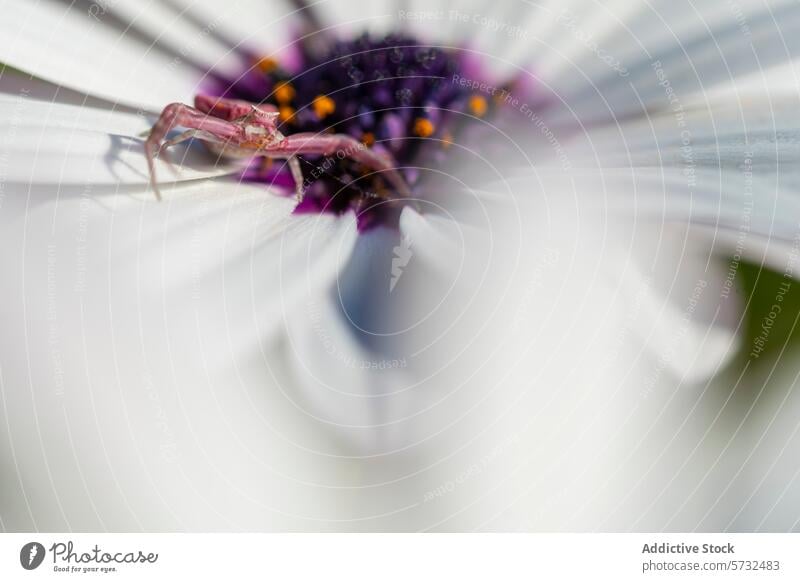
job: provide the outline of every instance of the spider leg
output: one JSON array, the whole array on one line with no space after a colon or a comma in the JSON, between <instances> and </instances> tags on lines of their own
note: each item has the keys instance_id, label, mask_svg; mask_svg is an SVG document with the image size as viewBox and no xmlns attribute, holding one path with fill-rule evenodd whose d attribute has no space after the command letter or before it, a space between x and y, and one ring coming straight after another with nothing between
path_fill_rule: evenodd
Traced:
<instances>
[{"instance_id":1,"label":"spider leg","mask_svg":"<svg viewBox=\"0 0 800 582\"><path fill-rule=\"evenodd\" d=\"M390 184L405 197L412 197L411 191L405 181L397 170L393 160L387 157L381 156L350 136L340 134L328 135L321 135L310 133L300 133L286 136L279 144L264 149L264 155L277 154L281 153L295 155L316 155L346 157L364 165L373 171L382 173Z\"/></svg>"},{"instance_id":2,"label":"spider leg","mask_svg":"<svg viewBox=\"0 0 800 582\"><path fill-rule=\"evenodd\" d=\"M195 137L203 135L202 131L196 130L187 130L174 138L164 141L158 148L155 154L158 158L165 162L168 167L173 174L177 176L177 171L166 149Z\"/></svg>"},{"instance_id":3,"label":"spider leg","mask_svg":"<svg viewBox=\"0 0 800 582\"><path fill-rule=\"evenodd\" d=\"M295 197L297 202L301 202L304 196L305 190L305 183L298 157L292 155L280 154L272 150L260 149L252 153L255 155L260 156L271 163L274 159L285 159L289 167L295 186Z\"/></svg>"},{"instance_id":4,"label":"spider leg","mask_svg":"<svg viewBox=\"0 0 800 582\"><path fill-rule=\"evenodd\" d=\"M172 145L169 141L165 142L166 135L176 126L181 126L207 133L222 141L237 137L241 134L241 126L202 112L196 109L181 103L172 103L165 107L145 142L144 150L147 161L151 186L156 196L160 201L161 195L157 185L154 159L165 146Z\"/></svg>"},{"instance_id":5,"label":"spider leg","mask_svg":"<svg viewBox=\"0 0 800 582\"><path fill-rule=\"evenodd\" d=\"M254 112L268 115L277 113L277 107L268 103L259 104L242 100L222 98L199 94L195 96L195 108L202 112L227 121L234 121Z\"/></svg>"},{"instance_id":6,"label":"spider leg","mask_svg":"<svg viewBox=\"0 0 800 582\"><path fill-rule=\"evenodd\" d=\"M160 146L156 154L160 156L162 153L165 154L167 148L178 144L198 136L203 135L200 130L191 129L184 132L174 138L164 141Z\"/></svg>"},{"instance_id":7,"label":"spider leg","mask_svg":"<svg viewBox=\"0 0 800 582\"><path fill-rule=\"evenodd\" d=\"M302 201L304 194L304 181L302 171L297 156L290 156L287 160L293 179L295 183L296 199L298 202Z\"/></svg>"}]
</instances>

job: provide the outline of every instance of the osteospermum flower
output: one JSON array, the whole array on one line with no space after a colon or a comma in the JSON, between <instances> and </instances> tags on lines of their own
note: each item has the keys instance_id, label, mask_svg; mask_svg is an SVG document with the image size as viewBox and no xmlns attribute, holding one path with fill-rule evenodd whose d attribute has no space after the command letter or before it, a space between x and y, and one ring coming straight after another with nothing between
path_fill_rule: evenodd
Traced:
<instances>
[{"instance_id":1,"label":"osteospermum flower","mask_svg":"<svg viewBox=\"0 0 800 582\"><path fill-rule=\"evenodd\" d=\"M720 370L736 346L739 310L731 273L715 257L746 255L784 270L792 255L793 211L779 167L794 158L796 11L791 4L629 3L615 11L592 3L559 7L510 2L494 7L401 9L330 2L290 7L264 2L52 2L4 3L2 194L3 287L0 383L9 438L4 447L3 526L12 529L201 529L642 528L698 524L636 488L670 474L671 464L638 465L636 443L621 430L644 417L661 419L662 403L694 407L659 387L699 383ZM193 109L163 126L168 138L193 137L159 152L151 175L143 138L171 102ZM229 112L237 103L270 117L260 125ZM666 448L673 432L646 433ZM596 422L609 407L622 421ZM608 495L619 479L631 485Z\"/></svg>"}]
</instances>

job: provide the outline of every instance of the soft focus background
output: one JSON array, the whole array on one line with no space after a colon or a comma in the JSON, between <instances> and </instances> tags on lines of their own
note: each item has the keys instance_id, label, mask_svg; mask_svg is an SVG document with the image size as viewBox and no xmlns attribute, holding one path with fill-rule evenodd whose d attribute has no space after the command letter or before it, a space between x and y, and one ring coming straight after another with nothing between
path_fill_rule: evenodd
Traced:
<instances>
[{"instance_id":1,"label":"soft focus background","mask_svg":"<svg viewBox=\"0 0 800 582\"><path fill-rule=\"evenodd\" d=\"M89 2L0 0L0 263L0 527L7 531L475 531L784 531L800 529L799 293L796 282L800 217L797 195L800 11L796 3L776 1L464 2L457 7L427 3L292 2L167 0ZM493 85L516 75L537 99L507 108L490 139L466 151L423 195L422 214L404 212L399 229L379 228L357 235L351 216L294 216L291 200L229 175L197 144L180 151L180 180L163 171L165 203L155 203L144 179L140 136L167 102L191 100L207 71L241 68L243 50L285 59L298 36L323 30L341 37L400 30L432 44L468 47Z\"/></svg>"}]
</instances>

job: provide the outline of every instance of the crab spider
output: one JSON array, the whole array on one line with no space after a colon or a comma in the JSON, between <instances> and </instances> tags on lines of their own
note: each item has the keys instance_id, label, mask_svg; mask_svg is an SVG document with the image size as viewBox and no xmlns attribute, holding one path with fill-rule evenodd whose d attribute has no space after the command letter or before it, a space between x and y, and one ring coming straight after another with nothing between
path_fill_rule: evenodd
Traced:
<instances>
[{"instance_id":1,"label":"crab spider","mask_svg":"<svg viewBox=\"0 0 800 582\"><path fill-rule=\"evenodd\" d=\"M294 180L297 200L303 200L303 177L297 155L314 155L347 157L375 172L382 172L390 184L404 197L410 197L409 189L390 158L379 155L351 137L343 134L323 135L307 132L284 136L277 128L278 111L274 106L267 104L256 104L244 101L196 95L194 107L179 103L166 105L144 144L152 188L157 198L161 199L156 180L154 158L168 147L192 138L198 138L206 142L212 151L224 157L253 157L260 156L273 159L286 159ZM173 139L165 140L168 133L178 125L188 129Z\"/></svg>"}]
</instances>

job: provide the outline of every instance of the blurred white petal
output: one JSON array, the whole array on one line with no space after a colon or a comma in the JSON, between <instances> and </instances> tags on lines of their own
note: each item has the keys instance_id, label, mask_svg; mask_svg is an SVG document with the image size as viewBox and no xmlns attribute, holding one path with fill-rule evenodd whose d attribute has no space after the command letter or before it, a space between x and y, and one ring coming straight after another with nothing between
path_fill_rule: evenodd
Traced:
<instances>
[{"instance_id":1,"label":"blurred white petal","mask_svg":"<svg viewBox=\"0 0 800 582\"><path fill-rule=\"evenodd\" d=\"M473 227L456 221L448 217L438 216L431 212L424 215L410 208L405 208L402 213L399 227L408 247L417 259L425 262L431 276L452 279L464 268L467 258L463 251L466 237L471 235L471 231ZM476 258L470 256L469 261Z\"/></svg>"},{"instance_id":2,"label":"blurred white petal","mask_svg":"<svg viewBox=\"0 0 800 582\"><path fill-rule=\"evenodd\" d=\"M541 16L551 23L547 30L574 48L566 54L546 44L536 51L531 69L543 83L547 94L541 105L551 109L548 118L553 126L565 123L610 123L653 110L670 108L670 98L665 92L665 81L683 103L703 100L706 92L711 90L735 95L738 78L792 61L800 50L796 42L800 20L793 4L787 1L769 2L754 0L721 7L713 2L699 3L687 1L668 1L637 4L635 10L613 6L601 11L608 13L605 18L595 18L592 12L586 13L578 2L572 10L568 7L543 12Z\"/></svg>"},{"instance_id":3,"label":"blurred white petal","mask_svg":"<svg viewBox=\"0 0 800 582\"><path fill-rule=\"evenodd\" d=\"M408 360L405 354L388 355L373 351L355 329L336 293L311 298L305 308L292 318L288 326L291 365L293 370L293 393L287 396L307 415L319 423L333 437L328 448L340 449L350 455L360 456L390 453L407 443L408 417L417 396L408 369Z\"/></svg>"},{"instance_id":4,"label":"blurred white petal","mask_svg":"<svg viewBox=\"0 0 800 582\"><path fill-rule=\"evenodd\" d=\"M2 320L3 417L13 436L3 450L4 475L18 475L17 486L29 496L32 509L3 507L3 512L15 526L54 530L220 528L290 527L334 517L308 510L308 497L320 494L314 485L298 488L298 482L316 482L320 477L315 455L297 454L320 438L287 401L279 334L296 307L330 287L341 264L347 261L355 236L354 221L348 217L291 215L294 201L272 195L261 186L209 181L168 191L166 202L141 201L122 194L26 198L24 193L11 191L2 212ZM287 475L282 460L290 456L295 470ZM200 504L209 511L197 515Z\"/></svg>"}]
</instances>

